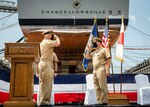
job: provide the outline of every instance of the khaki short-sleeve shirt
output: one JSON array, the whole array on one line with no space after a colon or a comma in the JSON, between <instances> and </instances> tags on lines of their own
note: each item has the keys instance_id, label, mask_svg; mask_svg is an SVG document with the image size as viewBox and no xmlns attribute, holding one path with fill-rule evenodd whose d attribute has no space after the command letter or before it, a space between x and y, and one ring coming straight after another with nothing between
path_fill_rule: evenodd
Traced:
<instances>
[{"instance_id":1,"label":"khaki short-sleeve shirt","mask_svg":"<svg viewBox=\"0 0 150 107\"><path fill-rule=\"evenodd\" d=\"M40 60L43 60L50 61L51 63L52 59L53 51L53 47L55 47L56 41L53 41L48 39L44 39L40 44L41 56Z\"/></svg>"},{"instance_id":2,"label":"khaki short-sleeve shirt","mask_svg":"<svg viewBox=\"0 0 150 107\"><path fill-rule=\"evenodd\" d=\"M91 53L93 65L93 68L97 69L99 67L105 64L107 59L111 58L110 57L110 53L107 49L103 48L100 48Z\"/></svg>"}]
</instances>

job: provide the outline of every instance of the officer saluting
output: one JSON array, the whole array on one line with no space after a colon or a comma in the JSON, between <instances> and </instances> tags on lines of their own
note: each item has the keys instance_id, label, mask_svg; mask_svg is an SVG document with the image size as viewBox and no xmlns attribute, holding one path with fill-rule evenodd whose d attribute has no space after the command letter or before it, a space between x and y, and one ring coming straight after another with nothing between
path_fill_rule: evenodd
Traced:
<instances>
[{"instance_id":1,"label":"officer saluting","mask_svg":"<svg viewBox=\"0 0 150 107\"><path fill-rule=\"evenodd\" d=\"M50 103L50 99L52 88L52 82L54 78L54 70L51 66L51 63L53 59L53 51L54 47L56 47L60 46L60 40L57 35L54 34L53 31L47 31L42 34L44 37L44 38L40 44L41 55L39 65L38 63L39 75L39 84L40 90L39 88L40 92L39 95L40 105L49 105Z\"/></svg>"},{"instance_id":2,"label":"officer saluting","mask_svg":"<svg viewBox=\"0 0 150 107\"><path fill-rule=\"evenodd\" d=\"M96 90L97 101L99 103L97 104L106 105L108 104L108 93L107 80L107 76L111 75L110 74L109 70L110 68L110 62L111 58L110 53L107 49L102 47L102 40L99 38L94 37L93 39L93 43L96 48L93 52L91 52L92 46L92 44L90 44L87 50L86 57L88 59L92 59L93 69L93 76L94 86Z\"/></svg>"}]
</instances>

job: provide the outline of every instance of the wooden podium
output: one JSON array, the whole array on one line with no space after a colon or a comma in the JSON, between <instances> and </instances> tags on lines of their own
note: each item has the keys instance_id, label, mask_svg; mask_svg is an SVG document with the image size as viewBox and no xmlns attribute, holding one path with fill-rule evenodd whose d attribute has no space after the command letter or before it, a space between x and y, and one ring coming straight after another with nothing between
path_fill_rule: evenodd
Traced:
<instances>
[{"instance_id":1,"label":"wooden podium","mask_svg":"<svg viewBox=\"0 0 150 107\"><path fill-rule=\"evenodd\" d=\"M40 55L40 48L38 43L5 43L5 58L8 59L11 63L10 81L10 86L9 101L8 101L4 103L4 107L34 107L36 104L37 103L33 101L33 97L34 79L33 62L34 62L39 59Z\"/></svg>"}]
</instances>

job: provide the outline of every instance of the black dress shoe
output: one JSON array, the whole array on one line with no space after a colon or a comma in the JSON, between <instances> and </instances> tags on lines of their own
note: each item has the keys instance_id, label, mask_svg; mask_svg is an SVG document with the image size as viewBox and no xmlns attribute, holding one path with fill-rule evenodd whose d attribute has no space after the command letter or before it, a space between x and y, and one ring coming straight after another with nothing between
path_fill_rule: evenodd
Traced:
<instances>
[{"instance_id":1,"label":"black dress shoe","mask_svg":"<svg viewBox=\"0 0 150 107\"><path fill-rule=\"evenodd\" d=\"M38 107L52 107L52 105L48 104L43 104Z\"/></svg>"},{"instance_id":2,"label":"black dress shoe","mask_svg":"<svg viewBox=\"0 0 150 107\"><path fill-rule=\"evenodd\" d=\"M101 103L103 104L99 104L102 105L107 105L107 103Z\"/></svg>"}]
</instances>

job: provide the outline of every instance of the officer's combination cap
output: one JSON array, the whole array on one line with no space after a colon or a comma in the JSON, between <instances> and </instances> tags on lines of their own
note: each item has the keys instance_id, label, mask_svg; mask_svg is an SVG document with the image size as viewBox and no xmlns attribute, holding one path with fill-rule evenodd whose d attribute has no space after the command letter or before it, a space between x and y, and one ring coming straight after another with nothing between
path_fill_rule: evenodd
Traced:
<instances>
[{"instance_id":1,"label":"officer's combination cap","mask_svg":"<svg viewBox=\"0 0 150 107\"><path fill-rule=\"evenodd\" d=\"M52 31L48 30L50 31L45 31L41 34L43 35L48 34L52 34L54 32Z\"/></svg>"}]
</instances>

